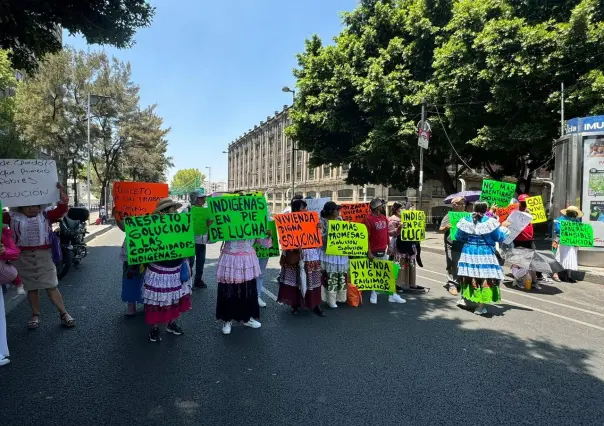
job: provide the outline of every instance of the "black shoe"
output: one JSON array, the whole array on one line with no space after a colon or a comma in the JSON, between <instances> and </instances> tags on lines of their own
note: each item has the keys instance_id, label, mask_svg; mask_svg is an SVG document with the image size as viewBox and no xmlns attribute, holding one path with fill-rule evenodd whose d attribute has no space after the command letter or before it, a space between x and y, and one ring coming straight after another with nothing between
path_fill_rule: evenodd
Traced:
<instances>
[{"instance_id":1,"label":"black shoe","mask_svg":"<svg viewBox=\"0 0 604 426\"><path fill-rule=\"evenodd\" d=\"M396 288L396 292L399 293L403 293L404 291L405 290L401 287L397 285Z\"/></svg>"},{"instance_id":2,"label":"black shoe","mask_svg":"<svg viewBox=\"0 0 604 426\"><path fill-rule=\"evenodd\" d=\"M155 327L150 330L148 338L149 338L149 342L160 342L161 340L159 328Z\"/></svg>"},{"instance_id":3,"label":"black shoe","mask_svg":"<svg viewBox=\"0 0 604 426\"><path fill-rule=\"evenodd\" d=\"M299 308L297 307L293 307L292 310L292 314L295 315L299 315Z\"/></svg>"},{"instance_id":4,"label":"black shoe","mask_svg":"<svg viewBox=\"0 0 604 426\"><path fill-rule=\"evenodd\" d=\"M166 331L178 336L179 336L185 333L184 332L175 322L172 323L167 325L166 330Z\"/></svg>"},{"instance_id":5,"label":"black shoe","mask_svg":"<svg viewBox=\"0 0 604 426\"><path fill-rule=\"evenodd\" d=\"M316 306L313 310L314 313L320 317L325 317L326 315L324 311L322 310L320 306Z\"/></svg>"},{"instance_id":6,"label":"black shoe","mask_svg":"<svg viewBox=\"0 0 604 426\"><path fill-rule=\"evenodd\" d=\"M570 277L568 277L566 282L569 283L576 283L578 282L574 279Z\"/></svg>"},{"instance_id":7,"label":"black shoe","mask_svg":"<svg viewBox=\"0 0 604 426\"><path fill-rule=\"evenodd\" d=\"M203 289L207 288L207 286L203 280L204 279L195 279L194 283L194 287L197 288Z\"/></svg>"}]
</instances>

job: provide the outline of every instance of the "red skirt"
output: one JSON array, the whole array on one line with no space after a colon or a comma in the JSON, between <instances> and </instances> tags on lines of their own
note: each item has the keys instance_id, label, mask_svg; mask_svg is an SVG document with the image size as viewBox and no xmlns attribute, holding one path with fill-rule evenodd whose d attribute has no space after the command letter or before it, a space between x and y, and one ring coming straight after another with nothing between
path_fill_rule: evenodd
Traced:
<instances>
[{"instance_id":1,"label":"red skirt","mask_svg":"<svg viewBox=\"0 0 604 426\"><path fill-rule=\"evenodd\" d=\"M294 307L304 307L312 309L318 306L322 303L321 292L322 276L321 265L320 261L316 261L304 262L304 268L307 279L307 290L305 296L302 296L300 288L300 275L298 265L287 265L284 261L284 256L281 259L281 272L279 278L279 283L278 302Z\"/></svg>"}]
</instances>

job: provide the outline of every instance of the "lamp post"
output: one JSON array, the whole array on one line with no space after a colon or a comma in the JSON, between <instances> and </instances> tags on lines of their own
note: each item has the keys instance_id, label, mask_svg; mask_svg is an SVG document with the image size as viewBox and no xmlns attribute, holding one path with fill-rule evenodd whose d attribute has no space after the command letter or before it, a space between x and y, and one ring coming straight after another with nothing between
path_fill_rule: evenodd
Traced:
<instances>
[{"instance_id":1,"label":"lamp post","mask_svg":"<svg viewBox=\"0 0 604 426\"><path fill-rule=\"evenodd\" d=\"M295 195L295 174L296 170L295 159L295 142L292 138L292 145L291 158L292 164L291 164L292 186L292 199ZM290 89L290 88L286 86L282 88L283 92L292 94L292 106L294 105L295 101L295 90Z\"/></svg>"},{"instance_id":2,"label":"lamp post","mask_svg":"<svg viewBox=\"0 0 604 426\"><path fill-rule=\"evenodd\" d=\"M95 95L88 92L87 103L87 146L88 150L87 173L87 180L88 202L88 210L91 211L91 139L90 134L91 126L90 122L91 118L91 102L94 98L95 103L103 99L110 99L110 96ZM108 202L105 198L105 204Z\"/></svg>"},{"instance_id":3,"label":"lamp post","mask_svg":"<svg viewBox=\"0 0 604 426\"><path fill-rule=\"evenodd\" d=\"M208 193L209 195L212 191L211 186L211 167L207 166L206 169L208 169Z\"/></svg>"}]
</instances>

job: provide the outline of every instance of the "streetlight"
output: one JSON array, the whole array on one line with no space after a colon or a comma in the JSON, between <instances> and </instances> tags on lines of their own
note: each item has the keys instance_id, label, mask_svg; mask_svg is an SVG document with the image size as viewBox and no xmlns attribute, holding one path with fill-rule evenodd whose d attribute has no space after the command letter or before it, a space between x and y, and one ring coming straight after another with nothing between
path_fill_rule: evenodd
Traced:
<instances>
[{"instance_id":1,"label":"streetlight","mask_svg":"<svg viewBox=\"0 0 604 426\"><path fill-rule=\"evenodd\" d=\"M91 211L91 145L90 130L91 126L90 122L91 118L91 102L94 98L95 102L95 106L101 99L108 99L112 98L108 96L96 95L88 93L87 102L87 140L88 150L87 179L88 201L88 210ZM105 198L105 204L108 202Z\"/></svg>"},{"instance_id":2,"label":"streetlight","mask_svg":"<svg viewBox=\"0 0 604 426\"><path fill-rule=\"evenodd\" d=\"M296 170L295 159L295 142L292 138L292 146L291 159L292 163L291 167L292 181L292 199L295 195L295 174ZM295 102L295 94L296 94L295 90L290 89L287 85L281 89L285 93L292 93L292 107Z\"/></svg>"},{"instance_id":3,"label":"streetlight","mask_svg":"<svg viewBox=\"0 0 604 426\"><path fill-rule=\"evenodd\" d=\"M210 193L212 192L211 185L211 167L207 166L206 169L208 169L208 193Z\"/></svg>"}]
</instances>

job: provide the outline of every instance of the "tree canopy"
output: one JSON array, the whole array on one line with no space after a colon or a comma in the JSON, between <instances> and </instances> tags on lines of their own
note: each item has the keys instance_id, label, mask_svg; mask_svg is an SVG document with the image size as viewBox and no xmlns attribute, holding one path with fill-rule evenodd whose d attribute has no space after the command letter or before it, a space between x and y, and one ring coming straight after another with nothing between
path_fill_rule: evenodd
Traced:
<instances>
[{"instance_id":1,"label":"tree canopy","mask_svg":"<svg viewBox=\"0 0 604 426\"><path fill-rule=\"evenodd\" d=\"M205 175L201 173L199 169L195 168L190 168L186 169L181 169L177 171L173 177L172 181L170 185L170 191L175 193L179 192L184 193L189 192L200 187L204 184L206 179Z\"/></svg>"},{"instance_id":2,"label":"tree canopy","mask_svg":"<svg viewBox=\"0 0 604 426\"><path fill-rule=\"evenodd\" d=\"M20 0L2 0L0 4L0 47L11 50L11 60L16 69L33 70L36 66L36 61L48 53L56 53L62 48L61 37L62 28L68 30L70 34L82 34L90 44L111 45L120 48L131 47L136 29L150 25L155 9L145 0L46 0L42 1Z\"/></svg>"},{"instance_id":3,"label":"tree canopy","mask_svg":"<svg viewBox=\"0 0 604 426\"><path fill-rule=\"evenodd\" d=\"M453 192L455 176L448 171L451 165L461 163L461 169L484 167L494 176L511 175L521 179L551 159L552 142L559 134L560 83L567 87L566 117L597 113L603 110L604 5L602 0L542 2L507 0L361 0L355 10L343 15L344 28L331 45L324 45L317 35L306 41L305 51L298 55L298 68L293 72L297 79L298 95L291 113L293 124L288 131L310 155L312 166L350 164L348 182L352 184L380 183L402 189L417 186L419 155L417 132L422 100L426 101L432 132L430 147L424 154L425 177L440 180L447 192Z\"/></svg>"}]
</instances>

